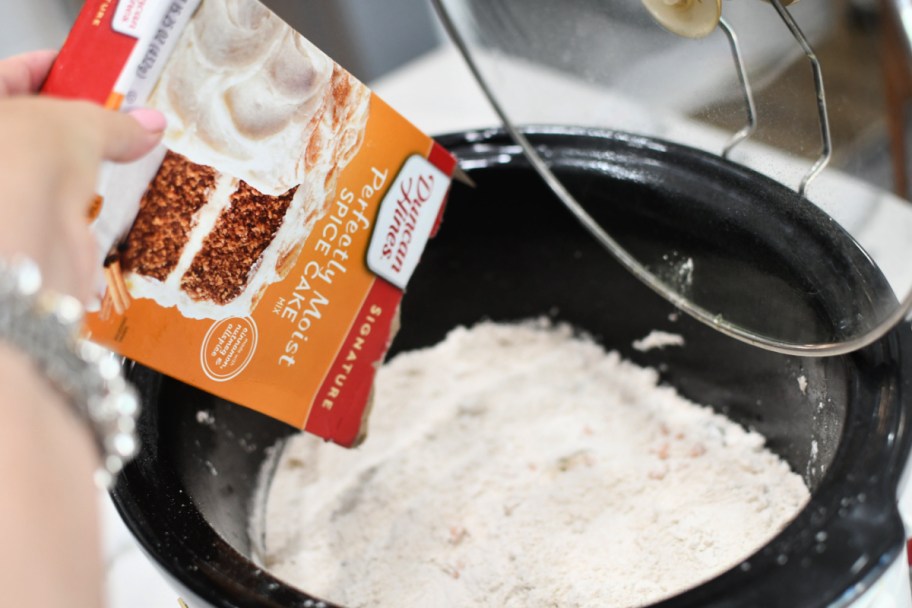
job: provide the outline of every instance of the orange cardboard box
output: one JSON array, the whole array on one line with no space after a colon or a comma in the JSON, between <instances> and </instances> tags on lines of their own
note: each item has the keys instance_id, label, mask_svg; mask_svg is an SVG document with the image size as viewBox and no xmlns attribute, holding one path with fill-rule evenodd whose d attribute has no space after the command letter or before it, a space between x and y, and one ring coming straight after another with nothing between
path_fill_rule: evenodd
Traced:
<instances>
[{"instance_id":1,"label":"orange cardboard box","mask_svg":"<svg viewBox=\"0 0 912 608\"><path fill-rule=\"evenodd\" d=\"M200 388L348 447L360 441L375 371L389 347L399 302L425 246L439 224L456 160L256 0L88 0L44 87L44 94L90 100L119 111L145 105L161 110L170 122L161 148L134 164L107 167L99 187L101 204L92 226L100 243L99 260L113 268L99 284L100 307L88 317L89 337L123 355Z\"/></svg>"}]
</instances>

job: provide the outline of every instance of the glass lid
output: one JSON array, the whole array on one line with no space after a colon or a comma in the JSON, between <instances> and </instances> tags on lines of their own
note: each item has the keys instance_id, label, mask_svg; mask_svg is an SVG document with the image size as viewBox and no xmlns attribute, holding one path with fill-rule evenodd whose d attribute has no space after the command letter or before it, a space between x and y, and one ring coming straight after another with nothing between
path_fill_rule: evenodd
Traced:
<instances>
[{"instance_id":1,"label":"glass lid","mask_svg":"<svg viewBox=\"0 0 912 608\"><path fill-rule=\"evenodd\" d=\"M805 356L844 354L877 340L903 319L912 305L912 206L906 201L904 87L912 91L912 75L900 4L859 1L711 0L433 0L440 17L514 140L563 204L620 263L681 310L735 338L774 351ZM618 191L609 211L589 205L584 181L565 177L595 170L617 178ZM586 141L587 152L577 159L558 148L567 143L556 135L571 133Z\"/></svg>"}]
</instances>

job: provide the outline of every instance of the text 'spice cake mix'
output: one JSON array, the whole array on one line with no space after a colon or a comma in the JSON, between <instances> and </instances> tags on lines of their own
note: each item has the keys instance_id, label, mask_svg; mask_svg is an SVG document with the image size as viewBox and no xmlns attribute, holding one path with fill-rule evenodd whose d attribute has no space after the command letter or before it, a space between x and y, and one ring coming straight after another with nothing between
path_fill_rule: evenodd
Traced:
<instances>
[{"instance_id":1,"label":"text 'spice cake mix'","mask_svg":"<svg viewBox=\"0 0 912 608\"><path fill-rule=\"evenodd\" d=\"M130 358L213 393L347 446L361 439L375 370L388 349L401 296L429 237L437 229L455 162L452 157L256 0L88 0L45 85L45 94L90 100L121 111L144 105L163 111L169 122L161 147L134 164L106 166L93 225L103 260L117 260L121 291L100 280L101 309L88 317L87 330L93 339Z\"/></svg>"}]
</instances>

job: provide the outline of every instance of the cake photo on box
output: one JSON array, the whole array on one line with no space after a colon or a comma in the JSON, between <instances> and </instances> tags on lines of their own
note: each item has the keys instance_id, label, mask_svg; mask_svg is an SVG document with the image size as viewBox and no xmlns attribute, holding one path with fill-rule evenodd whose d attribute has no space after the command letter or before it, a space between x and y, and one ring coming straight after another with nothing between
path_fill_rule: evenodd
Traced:
<instances>
[{"instance_id":1,"label":"cake photo on box","mask_svg":"<svg viewBox=\"0 0 912 608\"><path fill-rule=\"evenodd\" d=\"M360 150L369 113L370 91L256 0L204 0L179 40L147 105L163 112L169 123L163 142L167 150L162 165L140 201L139 214L121 246L121 263L128 289L134 298L151 298L164 307L177 307L186 318L219 318L250 315L268 286L283 279L295 264L309 233L334 199L338 175Z\"/></svg>"}]
</instances>

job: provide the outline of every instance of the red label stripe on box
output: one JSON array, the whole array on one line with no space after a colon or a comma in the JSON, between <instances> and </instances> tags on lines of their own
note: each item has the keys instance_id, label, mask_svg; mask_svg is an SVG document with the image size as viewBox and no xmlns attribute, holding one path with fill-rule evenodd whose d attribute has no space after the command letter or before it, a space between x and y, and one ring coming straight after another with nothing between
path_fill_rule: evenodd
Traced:
<instances>
[{"instance_id":1,"label":"red label stripe on box","mask_svg":"<svg viewBox=\"0 0 912 608\"><path fill-rule=\"evenodd\" d=\"M346 447L352 446L358 438L364 414L364 407L354 407L358 404L367 404L372 388L377 369L380 365L392 339L390 335L391 326L403 293L385 280L376 279L317 395L304 429Z\"/></svg>"},{"instance_id":2,"label":"red label stripe on box","mask_svg":"<svg viewBox=\"0 0 912 608\"><path fill-rule=\"evenodd\" d=\"M137 42L135 38L115 32L112 27L112 21L118 4L118 0L87 0L41 91L52 96L85 100L105 105Z\"/></svg>"},{"instance_id":3,"label":"red label stripe on box","mask_svg":"<svg viewBox=\"0 0 912 608\"><path fill-rule=\"evenodd\" d=\"M451 154L442 146L438 142L434 141L430 152L428 156L428 161L448 176L452 176L457 163L456 158Z\"/></svg>"},{"instance_id":4,"label":"red label stripe on box","mask_svg":"<svg viewBox=\"0 0 912 608\"><path fill-rule=\"evenodd\" d=\"M429 162L443 172L446 176L452 176L457 164L457 159L438 143L433 141L431 150L428 156ZM432 238L436 236L442 223L448 200L448 195L442 203L436 220L430 235Z\"/></svg>"}]
</instances>

